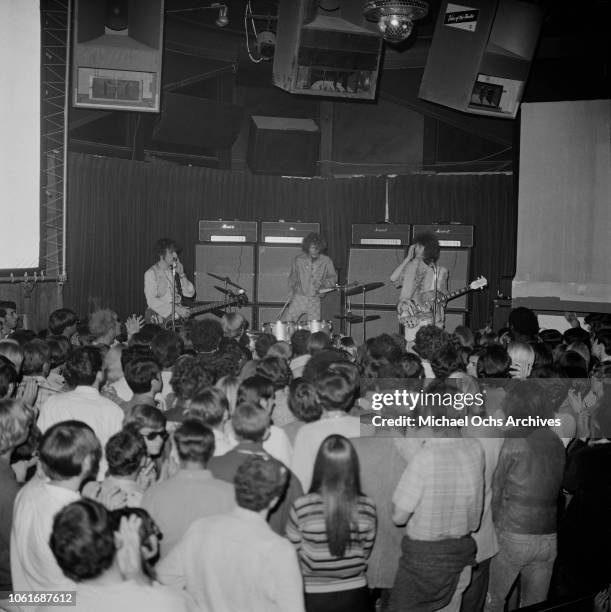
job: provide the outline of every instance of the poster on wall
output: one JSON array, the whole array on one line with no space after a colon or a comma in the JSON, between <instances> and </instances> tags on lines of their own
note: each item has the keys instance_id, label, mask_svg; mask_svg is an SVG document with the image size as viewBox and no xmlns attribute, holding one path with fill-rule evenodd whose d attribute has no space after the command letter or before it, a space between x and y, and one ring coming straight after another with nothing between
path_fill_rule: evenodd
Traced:
<instances>
[{"instance_id":1,"label":"poster on wall","mask_svg":"<svg viewBox=\"0 0 611 612\"><path fill-rule=\"evenodd\" d=\"M464 30L474 32L476 29L479 12L479 9L451 3L448 3L444 17L444 25L450 27Z\"/></svg>"}]
</instances>

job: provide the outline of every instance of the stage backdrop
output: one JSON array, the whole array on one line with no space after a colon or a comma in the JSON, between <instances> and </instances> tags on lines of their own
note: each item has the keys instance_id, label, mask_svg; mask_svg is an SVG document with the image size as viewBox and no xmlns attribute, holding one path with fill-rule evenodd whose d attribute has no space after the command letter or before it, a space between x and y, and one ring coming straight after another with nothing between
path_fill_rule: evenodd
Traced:
<instances>
[{"instance_id":1,"label":"stage backdrop","mask_svg":"<svg viewBox=\"0 0 611 612\"><path fill-rule=\"evenodd\" d=\"M68 281L65 287L64 302L83 316L97 307L113 307L121 316L144 311L143 273L153 262L152 244L160 237L172 237L184 247L183 260L189 276L193 275L195 245L198 238L199 219L288 220L320 223L329 243L329 255L345 273L352 223L376 223L384 218L385 179L373 177L332 179L305 179L262 176L204 168L187 167L71 154L69 161L68 208ZM426 223L448 220L476 225L476 247L473 254L472 271L489 277L491 289L473 299L472 322L475 326L484 325L491 312L490 304L500 276L512 273L515 259L515 211L512 176L505 174L469 175L412 175L391 179L390 201L391 220L398 223Z\"/></svg>"}]
</instances>

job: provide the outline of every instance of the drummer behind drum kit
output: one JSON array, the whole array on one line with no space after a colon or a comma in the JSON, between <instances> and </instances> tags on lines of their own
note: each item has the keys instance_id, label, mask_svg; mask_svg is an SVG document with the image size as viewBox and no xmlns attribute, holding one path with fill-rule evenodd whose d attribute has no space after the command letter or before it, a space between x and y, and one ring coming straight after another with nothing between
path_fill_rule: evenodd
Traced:
<instances>
[{"instance_id":1,"label":"drummer behind drum kit","mask_svg":"<svg viewBox=\"0 0 611 612\"><path fill-rule=\"evenodd\" d=\"M384 286L384 282L374 282L361 285L355 282L319 290L318 295L322 296L334 291L339 291L342 297L341 302L342 314L334 316L340 320L343 330L345 321L348 325L347 331L350 336L352 324L363 323L362 332L362 342L366 340L366 323L379 319L380 315L365 315L366 309L366 293ZM292 335L295 331L304 329L314 333L322 331L331 336L333 329L333 320L315 320L301 321L301 317L296 321L280 321L283 314L292 296L286 301L276 321L262 323L261 332L271 334L279 341L289 342ZM216 289L228 298L233 298L240 295L245 294L245 290L228 277L224 277L208 272L208 275L224 283L223 287L214 285ZM347 297L353 296L361 294L361 315L357 315L351 312L347 312ZM229 286L236 288L238 292L230 291ZM257 332L251 332L252 336Z\"/></svg>"}]
</instances>

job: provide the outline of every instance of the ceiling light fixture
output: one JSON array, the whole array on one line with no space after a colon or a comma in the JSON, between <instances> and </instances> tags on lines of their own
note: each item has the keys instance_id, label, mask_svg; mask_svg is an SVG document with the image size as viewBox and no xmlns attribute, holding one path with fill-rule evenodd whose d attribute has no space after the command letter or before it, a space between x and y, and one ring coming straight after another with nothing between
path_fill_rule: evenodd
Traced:
<instances>
[{"instance_id":1,"label":"ceiling light fixture","mask_svg":"<svg viewBox=\"0 0 611 612\"><path fill-rule=\"evenodd\" d=\"M398 43L408 38L412 32L415 20L424 18L428 13L429 7L428 2L421 0L367 0L363 7L363 12L368 21L378 21L378 27L385 40L390 43Z\"/></svg>"}]
</instances>

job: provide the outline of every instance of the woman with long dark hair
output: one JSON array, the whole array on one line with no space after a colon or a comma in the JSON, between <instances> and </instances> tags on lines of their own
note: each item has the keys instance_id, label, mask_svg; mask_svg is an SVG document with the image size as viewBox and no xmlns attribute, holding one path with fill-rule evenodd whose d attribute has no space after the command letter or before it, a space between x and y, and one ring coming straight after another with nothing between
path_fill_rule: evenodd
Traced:
<instances>
[{"instance_id":1,"label":"woman with long dark hair","mask_svg":"<svg viewBox=\"0 0 611 612\"><path fill-rule=\"evenodd\" d=\"M376 531L376 511L374 503L361 492L358 457L350 441L341 435L330 435L321 443L315 462L312 483L309 494L296 500L292 507L285 534L296 547L304 580L306 608L309 612L370 612L371 606L366 580L366 565L374 543Z\"/></svg>"}]
</instances>

